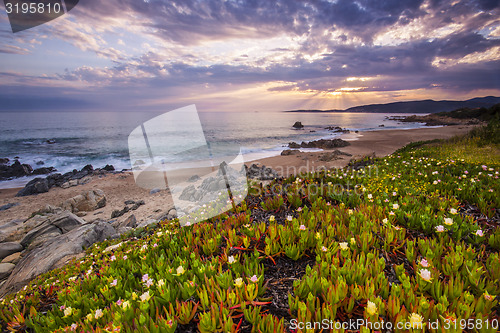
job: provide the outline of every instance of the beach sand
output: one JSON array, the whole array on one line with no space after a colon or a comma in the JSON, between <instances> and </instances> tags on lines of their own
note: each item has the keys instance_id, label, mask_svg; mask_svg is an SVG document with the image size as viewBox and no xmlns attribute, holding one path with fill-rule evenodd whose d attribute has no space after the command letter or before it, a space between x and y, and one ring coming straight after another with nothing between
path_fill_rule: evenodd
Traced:
<instances>
[{"instance_id":1,"label":"beach sand","mask_svg":"<svg viewBox=\"0 0 500 333\"><path fill-rule=\"evenodd\" d=\"M127 213L116 220L124 220L133 214L139 223L152 219L158 219L169 211L173 206L172 200L169 192L164 190L151 194L149 189L144 189L137 186L132 172L124 172L120 173L110 173L99 176L93 176L92 182L68 188L52 188L49 192L27 197L14 197L20 189L0 189L0 206L10 203L19 204L7 210L0 211L0 226L12 220L24 220L30 217L32 213L43 208L47 205L58 206L64 201L81 193L94 189L102 189L108 198L106 206L95 211L88 212L82 217L88 222L98 219L107 221L111 219L111 211L124 208L126 200L144 200L146 204L133 211ZM254 163L273 168L282 176L304 172L311 172L323 168L336 168L346 166L350 160L373 154L378 157L389 155L399 148L411 142L435 139L443 139L468 132L473 126L449 126L436 128L425 128L406 130L383 130L348 134L341 137L345 140L350 141L351 145L338 150L351 154L353 156L341 156L342 159L333 160L329 162L323 162L318 159L326 152L302 152L297 155L271 157L245 163L249 165Z\"/></svg>"}]
</instances>

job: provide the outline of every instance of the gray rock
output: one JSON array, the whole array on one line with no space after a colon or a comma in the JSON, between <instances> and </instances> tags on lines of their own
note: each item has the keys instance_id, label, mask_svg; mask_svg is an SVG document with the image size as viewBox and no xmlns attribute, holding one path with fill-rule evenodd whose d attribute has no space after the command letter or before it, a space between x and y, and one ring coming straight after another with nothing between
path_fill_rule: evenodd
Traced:
<instances>
[{"instance_id":1,"label":"gray rock","mask_svg":"<svg viewBox=\"0 0 500 333\"><path fill-rule=\"evenodd\" d=\"M300 150L294 149L286 149L288 150L284 150L281 152L281 156L283 156L296 155L300 153Z\"/></svg>"},{"instance_id":2,"label":"gray rock","mask_svg":"<svg viewBox=\"0 0 500 333\"><path fill-rule=\"evenodd\" d=\"M0 260L14 253L19 252L23 250L23 246L21 244L14 242L6 242L4 243L0 243Z\"/></svg>"},{"instance_id":3,"label":"gray rock","mask_svg":"<svg viewBox=\"0 0 500 333\"><path fill-rule=\"evenodd\" d=\"M19 197L25 196L34 195L41 193L44 193L49 191L49 187L48 180L45 178L36 178L31 181L22 189L18 192L16 196Z\"/></svg>"},{"instance_id":4,"label":"gray rock","mask_svg":"<svg viewBox=\"0 0 500 333\"><path fill-rule=\"evenodd\" d=\"M22 240L21 243L24 247L28 246L31 243L37 238L45 235L44 239L49 238L57 237L58 234L64 234L86 223L85 221L73 214L66 211L59 214L50 217L46 217L39 223L37 227L27 233Z\"/></svg>"},{"instance_id":5,"label":"gray rock","mask_svg":"<svg viewBox=\"0 0 500 333\"><path fill-rule=\"evenodd\" d=\"M154 194L159 192L162 190L158 188L155 188L151 190L150 193L150 194Z\"/></svg>"},{"instance_id":6,"label":"gray rock","mask_svg":"<svg viewBox=\"0 0 500 333\"><path fill-rule=\"evenodd\" d=\"M2 280L8 277L14 269L15 267L15 265L11 263L0 263L0 280Z\"/></svg>"},{"instance_id":7,"label":"gray rock","mask_svg":"<svg viewBox=\"0 0 500 333\"><path fill-rule=\"evenodd\" d=\"M300 121L297 121L297 123L296 121L292 127L298 129L302 129L304 127Z\"/></svg>"},{"instance_id":8,"label":"gray rock","mask_svg":"<svg viewBox=\"0 0 500 333\"><path fill-rule=\"evenodd\" d=\"M20 204L18 203L10 203L6 204L2 206L0 206L0 211L8 210L9 209L18 205Z\"/></svg>"},{"instance_id":9,"label":"gray rock","mask_svg":"<svg viewBox=\"0 0 500 333\"><path fill-rule=\"evenodd\" d=\"M135 228L137 225L137 220L135 216L136 215L131 214L127 219L120 224L120 227L126 227Z\"/></svg>"},{"instance_id":10,"label":"gray rock","mask_svg":"<svg viewBox=\"0 0 500 333\"><path fill-rule=\"evenodd\" d=\"M106 204L106 198L105 194L102 190L98 189L94 189L83 193L67 200L60 205L65 210L71 211L72 213L83 211L92 211L104 207Z\"/></svg>"},{"instance_id":11,"label":"gray rock","mask_svg":"<svg viewBox=\"0 0 500 333\"><path fill-rule=\"evenodd\" d=\"M153 223L155 223L158 221L155 219L148 219L145 221L141 222L138 226L138 228L141 228L149 225Z\"/></svg>"},{"instance_id":12,"label":"gray rock","mask_svg":"<svg viewBox=\"0 0 500 333\"><path fill-rule=\"evenodd\" d=\"M25 255L18 263L5 283L0 290L0 297L13 292L17 291L38 275L45 273L57 267L58 263L66 262L70 258L78 255L94 243L103 241L116 235L114 228L106 222L98 222L97 223L83 225L64 234L57 236L52 240L34 249Z\"/></svg>"},{"instance_id":13,"label":"gray rock","mask_svg":"<svg viewBox=\"0 0 500 333\"><path fill-rule=\"evenodd\" d=\"M199 180L201 178L197 175L195 175L191 176L188 180L188 182L195 182Z\"/></svg>"},{"instance_id":14,"label":"gray rock","mask_svg":"<svg viewBox=\"0 0 500 333\"><path fill-rule=\"evenodd\" d=\"M8 222L4 224L0 225L0 242L13 241L19 240L21 238L19 235L21 231L23 224L24 220L19 219L15 219Z\"/></svg>"}]
</instances>

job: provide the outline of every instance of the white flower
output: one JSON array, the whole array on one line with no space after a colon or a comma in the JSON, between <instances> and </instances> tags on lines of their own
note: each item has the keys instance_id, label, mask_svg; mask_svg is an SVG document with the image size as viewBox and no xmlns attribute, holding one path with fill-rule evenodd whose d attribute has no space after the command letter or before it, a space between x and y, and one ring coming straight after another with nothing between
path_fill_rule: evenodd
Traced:
<instances>
[{"instance_id":1,"label":"white flower","mask_svg":"<svg viewBox=\"0 0 500 333\"><path fill-rule=\"evenodd\" d=\"M235 256L229 256L228 259L228 263L231 264L235 263L236 261L234 257Z\"/></svg>"},{"instance_id":2,"label":"white flower","mask_svg":"<svg viewBox=\"0 0 500 333\"><path fill-rule=\"evenodd\" d=\"M180 266L176 269L177 275L181 275L185 273L185 269L181 266Z\"/></svg>"},{"instance_id":3,"label":"white flower","mask_svg":"<svg viewBox=\"0 0 500 333\"><path fill-rule=\"evenodd\" d=\"M144 302L148 301L151 297L151 294L150 296L149 291L148 291L144 293L140 296L141 301Z\"/></svg>"},{"instance_id":4,"label":"white flower","mask_svg":"<svg viewBox=\"0 0 500 333\"><path fill-rule=\"evenodd\" d=\"M443 226L441 225L439 225L435 227L437 232L444 232L445 230Z\"/></svg>"},{"instance_id":5,"label":"white flower","mask_svg":"<svg viewBox=\"0 0 500 333\"><path fill-rule=\"evenodd\" d=\"M484 235L482 230L480 229L478 229L475 234L478 236L483 237Z\"/></svg>"},{"instance_id":6,"label":"white flower","mask_svg":"<svg viewBox=\"0 0 500 333\"><path fill-rule=\"evenodd\" d=\"M396 203L395 204L394 203L392 207L394 208L392 209L398 209L399 207L400 206Z\"/></svg>"},{"instance_id":7,"label":"white flower","mask_svg":"<svg viewBox=\"0 0 500 333\"><path fill-rule=\"evenodd\" d=\"M329 249L324 246L322 246L321 251L325 252L329 251L327 250Z\"/></svg>"},{"instance_id":8,"label":"white flower","mask_svg":"<svg viewBox=\"0 0 500 333\"><path fill-rule=\"evenodd\" d=\"M450 211L451 214L457 214L457 210L455 208L451 208Z\"/></svg>"},{"instance_id":9,"label":"white flower","mask_svg":"<svg viewBox=\"0 0 500 333\"><path fill-rule=\"evenodd\" d=\"M451 218L444 218L444 224L449 225L449 226L453 225L453 219Z\"/></svg>"},{"instance_id":10,"label":"white flower","mask_svg":"<svg viewBox=\"0 0 500 333\"><path fill-rule=\"evenodd\" d=\"M73 311L71 307L68 307L64 309L64 316L66 317L71 316L71 315Z\"/></svg>"},{"instance_id":11,"label":"white flower","mask_svg":"<svg viewBox=\"0 0 500 333\"><path fill-rule=\"evenodd\" d=\"M423 324L422 326L423 317L418 314L414 313L412 313L410 317L410 327L414 329L417 329L422 328Z\"/></svg>"},{"instance_id":12,"label":"white flower","mask_svg":"<svg viewBox=\"0 0 500 333\"><path fill-rule=\"evenodd\" d=\"M293 219L294 218L290 215L288 215L287 218L288 221L292 221Z\"/></svg>"},{"instance_id":13,"label":"white flower","mask_svg":"<svg viewBox=\"0 0 500 333\"><path fill-rule=\"evenodd\" d=\"M339 243L341 250L347 250L349 249L348 244L347 242L341 242Z\"/></svg>"},{"instance_id":14,"label":"white flower","mask_svg":"<svg viewBox=\"0 0 500 333\"><path fill-rule=\"evenodd\" d=\"M389 223L388 222L388 219L386 218L385 218L381 221L385 224Z\"/></svg>"},{"instance_id":15,"label":"white flower","mask_svg":"<svg viewBox=\"0 0 500 333\"><path fill-rule=\"evenodd\" d=\"M100 309L98 309L96 310L94 315L95 319L98 319L102 317L103 315L103 311Z\"/></svg>"},{"instance_id":16,"label":"white flower","mask_svg":"<svg viewBox=\"0 0 500 333\"><path fill-rule=\"evenodd\" d=\"M372 194L369 194L367 195L368 199L372 199L373 195L372 197Z\"/></svg>"},{"instance_id":17,"label":"white flower","mask_svg":"<svg viewBox=\"0 0 500 333\"><path fill-rule=\"evenodd\" d=\"M420 277L424 280L428 282L430 282L431 278L431 272L427 269L421 269L419 273Z\"/></svg>"}]
</instances>

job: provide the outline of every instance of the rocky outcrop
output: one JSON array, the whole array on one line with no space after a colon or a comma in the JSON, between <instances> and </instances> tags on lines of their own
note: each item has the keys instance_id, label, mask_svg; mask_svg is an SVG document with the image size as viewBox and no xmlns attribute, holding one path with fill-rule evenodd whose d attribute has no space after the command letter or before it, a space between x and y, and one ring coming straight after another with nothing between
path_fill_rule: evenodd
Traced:
<instances>
[{"instance_id":1,"label":"rocky outcrop","mask_svg":"<svg viewBox=\"0 0 500 333\"><path fill-rule=\"evenodd\" d=\"M0 165L3 165L9 163L10 160L7 158L0 158Z\"/></svg>"},{"instance_id":2,"label":"rocky outcrop","mask_svg":"<svg viewBox=\"0 0 500 333\"><path fill-rule=\"evenodd\" d=\"M263 165L259 167L258 165L254 164L253 164L249 167L245 166L247 177L250 178L262 180L272 180L278 178L279 176L277 172L271 168L267 167Z\"/></svg>"},{"instance_id":3,"label":"rocky outcrop","mask_svg":"<svg viewBox=\"0 0 500 333\"><path fill-rule=\"evenodd\" d=\"M329 126L324 129L326 129L335 133L350 133L350 130L343 128L342 128L338 126Z\"/></svg>"},{"instance_id":4,"label":"rocky outcrop","mask_svg":"<svg viewBox=\"0 0 500 333\"><path fill-rule=\"evenodd\" d=\"M141 206L145 204L144 200L135 201L131 200L128 200L124 202L126 206L123 209L119 210L114 210L111 215L111 218L116 218L121 216L130 211L136 210L137 209Z\"/></svg>"},{"instance_id":5,"label":"rocky outcrop","mask_svg":"<svg viewBox=\"0 0 500 333\"><path fill-rule=\"evenodd\" d=\"M0 180L5 180L13 178L17 178L30 175L31 174L33 170L31 166L27 164L21 164L17 159L12 165L8 166L9 165L0 164Z\"/></svg>"},{"instance_id":6,"label":"rocky outcrop","mask_svg":"<svg viewBox=\"0 0 500 333\"><path fill-rule=\"evenodd\" d=\"M58 171L53 167L41 167L43 168L38 168L34 170L33 170L32 174L35 175L42 175L52 173L56 171Z\"/></svg>"},{"instance_id":7,"label":"rocky outcrop","mask_svg":"<svg viewBox=\"0 0 500 333\"><path fill-rule=\"evenodd\" d=\"M292 127L297 129L301 129L305 126L299 121L297 121L297 123L296 121Z\"/></svg>"},{"instance_id":8,"label":"rocky outcrop","mask_svg":"<svg viewBox=\"0 0 500 333\"><path fill-rule=\"evenodd\" d=\"M60 235L39 245L21 258L16 266L8 266L12 270L9 277L0 289L0 296L17 291L37 276L56 268L70 259L81 253L87 248L93 244L116 236L116 232L112 226L105 222L96 222L98 223L82 225L66 233Z\"/></svg>"},{"instance_id":9,"label":"rocky outcrop","mask_svg":"<svg viewBox=\"0 0 500 333\"><path fill-rule=\"evenodd\" d=\"M284 150L281 152L281 156L285 156L296 155L300 153L300 150L294 149L286 149L288 150Z\"/></svg>"},{"instance_id":10,"label":"rocky outcrop","mask_svg":"<svg viewBox=\"0 0 500 333\"><path fill-rule=\"evenodd\" d=\"M319 158L320 161L327 162L334 160L342 159L341 155L342 156L352 156L351 154L337 150L333 150L335 151L324 153L326 154L322 154Z\"/></svg>"},{"instance_id":11,"label":"rocky outcrop","mask_svg":"<svg viewBox=\"0 0 500 333\"><path fill-rule=\"evenodd\" d=\"M45 178L36 178L31 181L20 191L17 196L24 196L47 192L50 188L55 187L67 188L69 187L86 184L91 181L93 175L99 175L114 171L113 165L107 165L102 169L94 169L92 165L87 165L80 170L74 169L73 171L65 173L66 174L54 173L49 175ZM50 170L51 173L56 170L52 168L39 168L37 172L40 173ZM0 164L0 180L2 180L1 175L2 166ZM29 173L35 175L34 171Z\"/></svg>"},{"instance_id":12,"label":"rocky outcrop","mask_svg":"<svg viewBox=\"0 0 500 333\"><path fill-rule=\"evenodd\" d=\"M36 241L36 244L38 244L66 233L86 223L84 222L86 221L67 211L62 212L62 213L51 216L43 216L37 221L37 225L27 233L21 241L21 246L26 247Z\"/></svg>"},{"instance_id":13,"label":"rocky outcrop","mask_svg":"<svg viewBox=\"0 0 500 333\"><path fill-rule=\"evenodd\" d=\"M94 189L83 193L69 199L65 201L61 204L61 209L69 211L73 213L93 211L106 206L106 198L105 194L102 190L98 189Z\"/></svg>"},{"instance_id":14,"label":"rocky outcrop","mask_svg":"<svg viewBox=\"0 0 500 333\"><path fill-rule=\"evenodd\" d=\"M327 149L331 149L349 146L351 144L350 143L341 139L337 138L338 139L330 139L332 140L323 139L307 142L303 142L300 144L293 142L289 143L288 147L291 148L295 149L302 148L314 148Z\"/></svg>"}]
</instances>

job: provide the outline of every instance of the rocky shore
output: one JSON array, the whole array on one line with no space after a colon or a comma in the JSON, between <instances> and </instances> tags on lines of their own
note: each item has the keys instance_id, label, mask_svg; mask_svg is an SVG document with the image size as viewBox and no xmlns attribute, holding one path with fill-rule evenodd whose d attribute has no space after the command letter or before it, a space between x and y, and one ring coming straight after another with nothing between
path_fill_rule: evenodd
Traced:
<instances>
[{"instance_id":1,"label":"rocky shore","mask_svg":"<svg viewBox=\"0 0 500 333\"><path fill-rule=\"evenodd\" d=\"M43 178L36 178L19 191L16 197L19 202L10 202L0 206L0 213L17 209L28 216L6 219L0 214L0 296L20 289L35 277L66 264L72 259L82 257L85 249L97 242L117 238L124 233L163 220L170 220L176 218L178 214L170 197L170 193L165 190L141 190L133 182L133 174L126 172L114 172L111 166L101 169L95 169L90 165L63 175L53 174ZM244 168L249 179L269 180L279 177L275 171L262 165L253 164ZM183 200L193 201L193 195L187 192L194 189L195 194L203 194L203 189L221 185L214 183L217 179L206 179L198 188L186 188ZM98 187L116 183L112 188L123 187L128 184L121 192L104 191ZM29 208L35 197L37 201L48 202L41 208L30 212ZM134 199L123 200L130 191L136 191ZM64 193L76 194L61 201ZM36 186L42 182L44 191L39 192ZM30 193L23 197L18 194Z\"/></svg>"}]
</instances>

